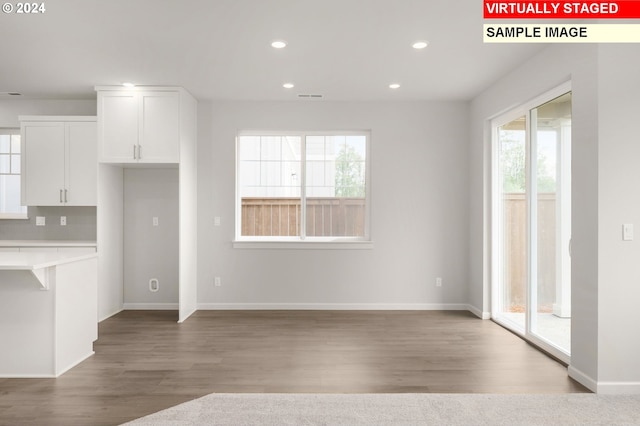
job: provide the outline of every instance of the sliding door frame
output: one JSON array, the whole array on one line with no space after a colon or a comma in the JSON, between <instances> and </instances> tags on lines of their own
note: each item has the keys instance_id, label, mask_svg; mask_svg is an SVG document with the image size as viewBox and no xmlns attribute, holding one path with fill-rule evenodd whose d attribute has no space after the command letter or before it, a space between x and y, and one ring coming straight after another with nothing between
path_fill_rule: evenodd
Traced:
<instances>
[{"instance_id":1,"label":"sliding door frame","mask_svg":"<svg viewBox=\"0 0 640 426\"><path fill-rule=\"evenodd\" d=\"M536 130L532 128L532 123L536 123L536 109L548 102L571 91L571 82L568 81L536 97L491 119L491 230L490 234L491 260L491 284L490 288L491 300L491 319L568 365L571 359L571 355L555 345L535 335L532 331L535 327L536 315L532 315L533 309L537 309L537 281L537 236L537 213L537 177L536 158L537 148ZM525 295L525 319L524 330L520 329L518 324L500 315L503 292L501 276L504 258L503 229L502 221L503 217L501 190L502 177L500 167L500 153L498 145L498 133L500 127L518 118L525 116L525 192L527 219L527 240L526 247L527 271Z\"/></svg>"}]
</instances>

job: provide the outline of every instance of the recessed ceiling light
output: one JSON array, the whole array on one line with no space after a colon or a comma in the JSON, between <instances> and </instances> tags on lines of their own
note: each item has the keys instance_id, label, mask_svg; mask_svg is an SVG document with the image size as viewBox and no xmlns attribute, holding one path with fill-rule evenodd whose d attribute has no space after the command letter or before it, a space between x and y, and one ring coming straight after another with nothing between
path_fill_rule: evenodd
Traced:
<instances>
[{"instance_id":1,"label":"recessed ceiling light","mask_svg":"<svg viewBox=\"0 0 640 426\"><path fill-rule=\"evenodd\" d=\"M428 42L426 41L417 41L413 43L412 46L415 49L423 49L427 47L428 46Z\"/></svg>"},{"instance_id":2,"label":"recessed ceiling light","mask_svg":"<svg viewBox=\"0 0 640 426\"><path fill-rule=\"evenodd\" d=\"M398 89L400 86L400 84L396 83L394 83L389 85L389 88L394 89Z\"/></svg>"},{"instance_id":3,"label":"recessed ceiling light","mask_svg":"<svg viewBox=\"0 0 640 426\"><path fill-rule=\"evenodd\" d=\"M287 44L285 41L281 40L276 40L271 43L272 48L281 49L287 46Z\"/></svg>"},{"instance_id":4,"label":"recessed ceiling light","mask_svg":"<svg viewBox=\"0 0 640 426\"><path fill-rule=\"evenodd\" d=\"M289 89L293 88L294 86L294 84L292 83L284 83L283 86L284 88Z\"/></svg>"},{"instance_id":5,"label":"recessed ceiling light","mask_svg":"<svg viewBox=\"0 0 640 426\"><path fill-rule=\"evenodd\" d=\"M123 86L128 88L132 88L135 87L135 84L130 82L126 82L122 83Z\"/></svg>"}]
</instances>

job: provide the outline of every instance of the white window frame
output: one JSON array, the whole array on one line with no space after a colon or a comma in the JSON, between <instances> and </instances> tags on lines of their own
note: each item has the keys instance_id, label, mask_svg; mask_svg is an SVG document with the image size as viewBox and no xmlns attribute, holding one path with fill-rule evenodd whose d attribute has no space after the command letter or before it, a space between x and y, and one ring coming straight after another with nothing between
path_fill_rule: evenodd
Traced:
<instances>
[{"instance_id":1,"label":"white window frame","mask_svg":"<svg viewBox=\"0 0 640 426\"><path fill-rule=\"evenodd\" d=\"M28 212L21 213L5 212L0 211L0 220L10 219L23 220L28 220ZM0 135L20 135L20 128L0 128ZM22 136L21 138L21 148L20 155L22 161L22 156L24 155L22 143ZM24 170L21 169L20 174L24 173ZM21 183L22 185L22 178Z\"/></svg>"},{"instance_id":2,"label":"white window frame","mask_svg":"<svg viewBox=\"0 0 640 426\"><path fill-rule=\"evenodd\" d=\"M371 226L371 136L370 131L366 131L241 131L237 133L235 150L236 156L236 183L235 200L236 204L235 219L235 239L233 243L233 248L267 248L288 249L292 248L313 249L370 249L374 247L370 232ZM242 203L240 183L240 157L239 153L240 145L239 138L248 136L284 136L299 137L301 141L301 215L302 219L301 230L301 236L241 236L242 218ZM306 138L310 136L365 136L366 140L365 175L365 235L361 237L311 237L304 235L306 215Z\"/></svg>"}]
</instances>

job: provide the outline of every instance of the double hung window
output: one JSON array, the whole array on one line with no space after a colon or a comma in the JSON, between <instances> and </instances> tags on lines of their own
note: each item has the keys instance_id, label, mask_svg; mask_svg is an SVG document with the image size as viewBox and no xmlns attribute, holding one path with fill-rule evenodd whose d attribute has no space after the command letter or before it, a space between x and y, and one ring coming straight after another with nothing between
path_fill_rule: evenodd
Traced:
<instances>
[{"instance_id":1,"label":"double hung window","mask_svg":"<svg viewBox=\"0 0 640 426\"><path fill-rule=\"evenodd\" d=\"M291 133L243 132L237 136L237 198L236 241L369 241L369 134L365 132L311 133Z\"/></svg>"}]
</instances>

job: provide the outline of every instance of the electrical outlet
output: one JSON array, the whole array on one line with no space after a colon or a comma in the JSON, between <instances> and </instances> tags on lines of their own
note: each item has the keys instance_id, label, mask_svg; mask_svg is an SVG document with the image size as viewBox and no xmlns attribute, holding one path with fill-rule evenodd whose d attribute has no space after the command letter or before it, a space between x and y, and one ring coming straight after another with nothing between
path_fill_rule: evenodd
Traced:
<instances>
[{"instance_id":1,"label":"electrical outlet","mask_svg":"<svg viewBox=\"0 0 640 426\"><path fill-rule=\"evenodd\" d=\"M60 224L61 226L65 226L67 225L67 221L66 216L61 216L60 219Z\"/></svg>"},{"instance_id":2,"label":"electrical outlet","mask_svg":"<svg viewBox=\"0 0 640 426\"><path fill-rule=\"evenodd\" d=\"M43 216L37 216L36 219L36 226L45 226L46 222L45 221L45 217Z\"/></svg>"},{"instance_id":3,"label":"electrical outlet","mask_svg":"<svg viewBox=\"0 0 640 426\"><path fill-rule=\"evenodd\" d=\"M221 218L217 216L215 217L214 218L214 226L220 226L221 224Z\"/></svg>"},{"instance_id":4,"label":"electrical outlet","mask_svg":"<svg viewBox=\"0 0 640 426\"><path fill-rule=\"evenodd\" d=\"M157 292L159 289L159 280L155 278L151 278L149 282L149 291L153 292Z\"/></svg>"},{"instance_id":5,"label":"electrical outlet","mask_svg":"<svg viewBox=\"0 0 640 426\"><path fill-rule=\"evenodd\" d=\"M633 224L623 224L623 241L633 241L634 237L634 229Z\"/></svg>"},{"instance_id":6,"label":"electrical outlet","mask_svg":"<svg viewBox=\"0 0 640 426\"><path fill-rule=\"evenodd\" d=\"M441 277L437 277L436 280L436 287L442 287L442 279Z\"/></svg>"},{"instance_id":7,"label":"electrical outlet","mask_svg":"<svg viewBox=\"0 0 640 426\"><path fill-rule=\"evenodd\" d=\"M159 225L159 218L157 217L153 217L152 219L152 223L154 227L160 226Z\"/></svg>"},{"instance_id":8,"label":"electrical outlet","mask_svg":"<svg viewBox=\"0 0 640 426\"><path fill-rule=\"evenodd\" d=\"M214 284L216 287L220 287L221 285L221 278L219 277L215 277L214 280Z\"/></svg>"}]
</instances>

